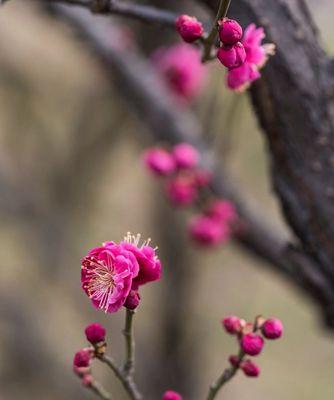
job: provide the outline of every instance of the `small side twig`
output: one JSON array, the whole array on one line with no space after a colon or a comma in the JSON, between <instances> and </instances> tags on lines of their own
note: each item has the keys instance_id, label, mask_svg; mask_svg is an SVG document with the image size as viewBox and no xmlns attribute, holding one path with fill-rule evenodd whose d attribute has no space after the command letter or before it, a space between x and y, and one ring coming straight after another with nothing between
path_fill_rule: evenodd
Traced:
<instances>
[{"instance_id":1,"label":"small side twig","mask_svg":"<svg viewBox=\"0 0 334 400\"><path fill-rule=\"evenodd\" d=\"M236 362L232 365L224 370L217 380L210 386L208 394L206 400L214 400L216 396L223 386L231 380L235 375L239 369L246 355L246 353L240 348L237 358ZM255 332L260 328L260 322L262 318L260 315L255 318L252 331Z\"/></svg>"},{"instance_id":2,"label":"small side twig","mask_svg":"<svg viewBox=\"0 0 334 400\"><path fill-rule=\"evenodd\" d=\"M209 34L203 43L204 43L204 50L202 60L204 62L208 61L212 59L211 52L212 47L216 39L218 32L218 21L225 17L228 11L230 4L231 4L231 0L220 0L220 2L218 10L211 30Z\"/></svg>"},{"instance_id":3,"label":"small side twig","mask_svg":"<svg viewBox=\"0 0 334 400\"><path fill-rule=\"evenodd\" d=\"M207 400L213 400L224 385L232 379L238 370L240 365L244 358L245 354L242 349L241 351L240 349L238 356L237 362L235 365L231 365L230 367L225 369L221 376L210 386L209 392L207 398Z\"/></svg>"},{"instance_id":4,"label":"small side twig","mask_svg":"<svg viewBox=\"0 0 334 400\"><path fill-rule=\"evenodd\" d=\"M125 390L129 395L131 399L132 400L142 400L142 396L138 389L136 384L133 379L133 377L128 375L128 376L123 372L121 368L118 367L115 362L112 358L104 354L99 356L98 359L108 365L122 384Z\"/></svg>"},{"instance_id":5,"label":"small side twig","mask_svg":"<svg viewBox=\"0 0 334 400\"><path fill-rule=\"evenodd\" d=\"M90 389L99 397L103 400L112 400L112 397L110 393L105 390L101 384L94 380L88 387Z\"/></svg>"}]
</instances>

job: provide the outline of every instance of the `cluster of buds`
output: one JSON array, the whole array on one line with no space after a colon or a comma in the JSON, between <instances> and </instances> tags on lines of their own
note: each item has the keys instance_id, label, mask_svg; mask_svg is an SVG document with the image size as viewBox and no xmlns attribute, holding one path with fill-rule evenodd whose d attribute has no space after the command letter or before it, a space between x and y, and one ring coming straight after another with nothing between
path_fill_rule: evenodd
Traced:
<instances>
[{"instance_id":1,"label":"cluster of buds","mask_svg":"<svg viewBox=\"0 0 334 400\"><path fill-rule=\"evenodd\" d=\"M189 234L198 244L205 245L212 245L221 244L227 241L233 232L237 219L237 215L234 205L228 201L221 199L213 199L209 189L212 179L211 173L200 168L200 156L197 150L191 145L187 143L180 143L173 147L172 151L168 151L163 148L152 148L147 151L144 156L144 162L150 172L157 176L165 178L165 193L171 204L177 207L191 206L197 204L201 209L201 213L193 217L189 223ZM210 198L203 201L205 195Z\"/></svg>"},{"instance_id":2,"label":"cluster of buds","mask_svg":"<svg viewBox=\"0 0 334 400\"><path fill-rule=\"evenodd\" d=\"M183 40L187 43L192 43L201 38L204 34L204 30L201 22L196 19L198 18L189 16L190 15L183 14L178 17L175 22L176 29L179 34Z\"/></svg>"},{"instance_id":3,"label":"cluster of buds","mask_svg":"<svg viewBox=\"0 0 334 400\"><path fill-rule=\"evenodd\" d=\"M255 357L260 354L264 348L265 339L272 340L278 339L282 336L283 330L282 322L276 318L272 318L266 319L262 317L257 317L254 323L247 323L246 321L235 316L231 316L223 319L222 324L226 332L237 337L240 350L238 355L232 355L229 357L229 361L233 368L241 369L247 377L258 377L260 373L260 368L254 361L248 358L245 358L246 355Z\"/></svg>"},{"instance_id":4,"label":"cluster of buds","mask_svg":"<svg viewBox=\"0 0 334 400\"><path fill-rule=\"evenodd\" d=\"M92 374L91 368L92 360L96 357L100 357L104 354L106 349L106 345L105 338L106 332L105 328L101 325L97 323L93 323L86 327L85 331L86 337L91 346L82 349L76 352L74 356L73 363L73 370L76 375L80 378L83 385L87 387L91 386L94 380Z\"/></svg>"},{"instance_id":5,"label":"cluster of buds","mask_svg":"<svg viewBox=\"0 0 334 400\"><path fill-rule=\"evenodd\" d=\"M217 57L222 64L228 69L227 80L227 85L230 89L241 92L248 88L250 84L261 77L260 71L266 63L270 55L275 54L275 45L271 44L261 44L265 36L264 29L251 24L246 28L244 33L242 28L236 20L230 19L225 17L218 22L218 28L220 43L217 53ZM205 36L202 24L194 17L187 15L180 15L176 20L176 28L181 37L187 43L192 43L201 39L203 43L209 38Z\"/></svg>"},{"instance_id":6,"label":"cluster of buds","mask_svg":"<svg viewBox=\"0 0 334 400\"><path fill-rule=\"evenodd\" d=\"M219 23L219 36L221 43L217 53L217 57L222 64L228 69L227 80L227 85L230 89L238 91L243 91L248 88L250 84L261 77L260 71L266 63L269 56L275 54L275 45L271 44L261 44L265 36L264 29L261 27L257 28L253 23L246 28L244 35L242 28L238 22L232 19L224 18Z\"/></svg>"},{"instance_id":7,"label":"cluster of buds","mask_svg":"<svg viewBox=\"0 0 334 400\"><path fill-rule=\"evenodd\" d=\"M245 61L246 57L246 52L244 47L240 40L242 39L243 33L242 27L240 25L237 21L225 18L219 22L219 36L221 43L221 45L218 50L217 55L218 58L223 65L230 70L240 67Z\"/></svg>"}]
</instances>

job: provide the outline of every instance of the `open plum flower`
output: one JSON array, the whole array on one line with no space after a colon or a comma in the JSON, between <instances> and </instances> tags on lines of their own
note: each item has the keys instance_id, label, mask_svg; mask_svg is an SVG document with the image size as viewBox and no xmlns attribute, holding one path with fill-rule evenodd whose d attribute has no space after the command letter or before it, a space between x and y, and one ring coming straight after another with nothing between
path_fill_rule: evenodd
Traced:
<instances>
[{"instance_id":1,"label":"open plum flower","mask_svg":"<svg viewBox=\"0 0 334 400\"><path fill-rule=\"evenodd\" d=\"M137 261L139 265L139 270L138 274L134 278L132 284L132 290L138 290L141 285L158 280L161 278L162 269L160 261L156 254L156 248L150 247L150 239L146 240L140 247L139 243L141 235L133 236L128 233L121 245L125 250L133 254Z\"/></svg>"},{"instance_id":2,"label":"open plum flower","mask_svg":"<svg viewBox=\"0 0 334 400\"><path fill-rule=\"evenodd\" d=\"M260 71L265 65L270 55L275 53L275 44L262 44L262 42L265 37L264 29L261 27L257 28L255 24L250 24L246 29L243 37L241 41L244 47L246 54L245 62L237 68L229 70L227 76L227 84L230 89L241 92L248 88L250 84L261 77Z\"/></svg>"},{"instance_id":3,"label":"open plum flower","mask_svg":"<svg viewBox=\"0 0 334 400\"><path fill-rule=\"evenodd\" d=\"M134 236L128 234L123 242L119 244L112 242L105 242L103 246L92 249L82 261L81 277L82 283L82 287L91 300L94 306L109 313L117 312L126 302L130 292L138 290L139 286L152 281L160 279L161 275L161 263L155 253L155 249L149 246L149 241L139 246L140 235Z\"/></svg>"}]
</instances>

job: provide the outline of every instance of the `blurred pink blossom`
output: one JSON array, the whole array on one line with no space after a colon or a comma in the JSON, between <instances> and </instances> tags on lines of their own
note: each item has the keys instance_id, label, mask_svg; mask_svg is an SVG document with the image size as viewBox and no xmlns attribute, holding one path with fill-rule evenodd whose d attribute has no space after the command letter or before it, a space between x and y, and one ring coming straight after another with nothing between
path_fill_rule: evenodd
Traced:
<instances>
[{"instance_id":1,"label":"blurred pink blossom","mask_svg":"<svg viewBox=\"0 0 334 400\"><path fill-rule=\"evenodd\" d=\"M149 148L144 154L143 159L145 164L150 171L154 174L160 176L167 176L174 172L175 168L175 163L174 159L170 153L166 150L162 148Z\"/></svg>"},{"instance_id":2,"label":"blurred pink blossom","mask_svg":"<svg viewBox=\"0 0 334 400\"><path fill-rule=\"evenodd\" d=\"M207 73L207 67L201 63L201 55L200 50L193 46L182 43L168 47L164 47L157 50L152 57L152 61L154 65L163 78L168 87L180 98L188 102L199 96L203 87Z\"/></svg>"}]
</instances>

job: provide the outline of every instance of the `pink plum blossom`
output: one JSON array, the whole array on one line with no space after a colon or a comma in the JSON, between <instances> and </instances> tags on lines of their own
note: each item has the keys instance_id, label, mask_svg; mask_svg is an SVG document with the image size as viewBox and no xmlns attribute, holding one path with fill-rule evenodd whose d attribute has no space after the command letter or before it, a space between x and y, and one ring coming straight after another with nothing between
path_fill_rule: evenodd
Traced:
<instances>
[{"instance_id":1,"label":"pink plum blossom","mask_svg":"<svg viewBox=\"0 0 334 400\"><path fill-rule=\"evenodd\" d=\"M243 91L254 81L260 78L261 75L259 71L266 63L269 56L274 54L275 46L272 44L262 44L262 42L265 37L264 29L261 27L257 29L255 24L251 24L246 28L244 36L241 42L242 42L246 52L246 58L244 64L239 67L229 71L227 77L227 84L230 89L238 91Z\"/></svg>"},{"instance_id":2,"label":"pink plum blossom","mask_svg":"<svg viewBox=\"0 0 334 400\"><path fill-rule=\"evenodd\" d=\"M177 31L185 42L190 43L194 42L202 36L204 32L202 24L194 17L189 16L184 14L185 15L181 15L176 19L176 23L175 23Z\"/></svg>"},{"instance_id":3,"label":"pink plum blossom","mask_svg":"<svg viewBox=\"0 0 334 400\"><path fill-rule=\"evenodd\" d=\"M162 400L182 400L182 398L180 394L176 392L169 390L165 392L162 398Z\"/></svg>"},{"instance_id":4,"label":"pink plum blossom","mask_svg":"<svg viewBox=\"0 0 334 400\"><path fill-rule=\"evenodd\" d=\"M92 384L94 380L92 375L90 374L85 374L82 379L82 385L86 387L90 387Z\"/></svg>"},{"instance_id":5,"label":"pink plum blossom","mask_svg":"<svg viewBox=\"0 0 334 400\"><path fill-rule=\"evenodd\" d=\"M219 35L220 39L223 43L224 44L232 45L240 41L242 37L243 33L243 32L242 28L238 22L232 19L226 18L222 19L224 20L219 21Z\"/></svg>"},{"instance_id":6,"label":"pink plum blossom","mask_svg":"<svg viewBox=\"0 0 334 400\"><path fill-rule=\"evenodd\" d=\"M193 175L179 175L167 182L166 188L166 192L167 196L173 205L178 206L186 206L194 203L198 196L198 192L195 180Z\"/></svg>"},{"instance_id":7,"label":"pink plum blossom","mask_svg":"<svg viewBox=\"0 0 334 400\"><path fill-rule=\"evenodd\" d=\"M225 317L222 322L222 324L226 331L227 332L231 334L235 334L240 332L241 328L245 325L245 321L236 316L228 316L230 317Z\"/></svg>"},{"instance_id":8,"label":"pink plum blossom","mask_svg":"<svg viewBox=\"0 0 334 400\"><path fill-rule=\"evenodd\" d=\"M106 341L105 340L106 330L101 324L97 323L93 323L93 324L88 325L85 330L86 337L89 342L93 344L95 344Z\"/></svg>"},{"instance_id":9,"label":"pink plum blossom","mask_svg":"<svg viewBox=\"0 0 334 400\"><path fill-rule=\"evenodd\" d=\"M189 228L190 235L193 239L193 240L202 245L214 245L222 243L229 239L230 233L229 229L227 225L223 224L218 221L206 216L200 215L195 217L190 221Z\"/></svg>"},{"instance_id":10,"label":"pink plum blossom","mask_svg":"<svg viewBox=\"0 0 334 400\"><path fill-rule=\"evenodd\" d=\"M86 348L87 349L82 349L75 353L75 355L73 361L73 367L82 368L89 367L91 363L92 357L92 352L91 350Z\"/></svg>"},{"instance_id":11,"label":"pink plum blossom","mask_svg":"<svg viewBox=\"0 0 334 400\"><path fill-rule=\"evenodd\" d=\"M229 357L229 361L232 366L236 368L238 368L240 363L239 357L236 355L232 355Z\"/></svg>"},{"instance_id":12,"label":"pink plum blossom","mask_svg":"<svg viewBox=\"0 0 334 400\"><path fill-rule=\"evenodd\" d=\"M135 310L139 305L140 301L140 295L138 291L139 290L131 290L128 296L124 305L127 309L131 310Z\"/></svg>"},{"instance_id":13,"label":"pink plum blossom","mask_svg":"<svg viewBox=\"0 0 334 400\"><path fill-rule=\"evenodd\" d=\"M132 286L133 279L139 274L139 266L136 258L131 251L127 251L124 247L111 242L102 244L104 246L92 249L82 261L82 268L81 273L82 287L91 300L95 307L110 313L118 311L123 306Z\"/></svg>"},{"instance_id":14,"label":"pink plum blossom","mask_svg":"<svg viewBox=\"0 0 334 400\"><path fill-rule=\"evenodd\" d=\"M253 356L260 354L262 350L264 345L264 341L262 337L254 333L249 333L245 335L244 335L241 340L241 347L246 354Z\"/></svg>"},{"instance_id":15,"label":"pink plum blossom","mask_svg":"<svg viewBox=\"0 0 334 400\"><path fill-rule=\"evenodd\" d=\"M121 243L121 247L128 252L132 254L135 258L139 266L138 274L134 277L131 288L132 290L137 291L140 286L145 284L151 282L161 279L162 268L161 263L159 259L156 254L156 248L150 247L150 238L142 244L139 243L141 238L140 234L134 236L129 233ZM129 299L133 304L134 299ZM137 299L139 303L139 298L137 298Z\"/></svg>"},{"instance_id":16,"label":"pink plum blossom","mask_svg":"<svg viewBox=\"0 0 334 400\"><path fill-rule=\"evenodd\" d=\"M199 49L183 43L167 47L158 49L154 54L152 59L153 63L158 71L162 76L167 85L177 97L187 102L191 101L199 95L203 87L205 81L207 69L201 62L201 54Z\"/></svg>"},{"instance_id":17,"label":"pink plum blossom","mask_svg":"<svg viewBox=\"0 0 334 400\"><path fill-rule=\"evenodd\" d=\"M175 145L172 152L172 155L174 159L176 165L178 169L191 169L197 166L197 165L199 161L199 153L197 149L195 147L188 143L180 143L176 145Z\"/></svg>"},{"instance_id":18,"label":"pink plum blossom","mask_svg":"<svg viewBox=\"0 0 334 400\"><path fill-rule=\"evenodd\" d=\"M275 340L281 337L283 332L283 325L281 321L279 319L275 318L268 318L263 324L261 329L262 329L263 336L267 339Z\"/></svg>"},{"instance_id":19,"label":"pink plum blossom","mask_svg":"<svg viewBox=\"0 0 334 400\"><path fill-rule=\"evenodd\" d=\"M237 214L235 206L229 201L225 200L216 200L211 203L209 207L206 211L206 215L207 215L212 218L216 219L224 223L234 223L237 218Z\"/></svg>"},{"instance_id":20,"label":"pink plum blossom","mask_svg":"<svg viewBox=\"0 0 334 400\"><path fill-rule=\"evenodd\" d=\"M246 376L251 377L258 377L260 374L260 369L258 365L252 361L250 360L246 360L242 362L240 367Z\"/></svg>"},{"instance_id":21,"label":"pink plum blossom","mask_svg":"<svg viewBox=\"0 0 334 400\"><path fill-rule=\"evenodd\" d=\"M173 173L175 169L175 162L172 156L169 152L162 148L149 148L144 154L143 160L148 169L154 174L160 176L167 176Z\"/></svg>"},{"instance_id":22,"label":"pink plum blossom","mask_svg":"<svg viewBox=\"0 0 334 400\"><path fill-rule=\"evenodd\" d=\"M236 44L229 46L231 45L224 45L218 49L217 56L217 57L222 64L227 68L231 70L239 67L242 66L246 59L246 54L245 49L242 43L241 42L237 42Z\"/></svg>"},{"instance_id":23,"label":"pink plum blossom","mask_svg":"<svg viewBox=\"0 0 334 400\"><path fill-rule=\"evenodd\" d=\"M202 169L198 169L194 172L195 174L195 179L197 187L202 188L206 187L211 184L213 177L213 176L212 172L207 170Z\"/></svg>"}]
</instances>

